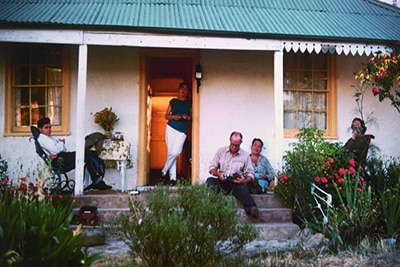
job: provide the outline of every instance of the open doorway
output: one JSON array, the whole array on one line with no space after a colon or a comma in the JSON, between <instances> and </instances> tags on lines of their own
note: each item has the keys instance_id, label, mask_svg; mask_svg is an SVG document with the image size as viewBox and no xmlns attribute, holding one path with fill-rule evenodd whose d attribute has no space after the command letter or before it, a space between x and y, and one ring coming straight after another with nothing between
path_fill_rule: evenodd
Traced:
<instances>
[{"instance_id":1,"label":"open doorway","mask_svg":"<svg viewBox=\"0 0 400 267\"><path fill-rule=\"evenodd\" d=\"M179 84L185 82L191 85L192 83L193 59L190 57L146 57L146 63L148 87L148 108L149 112L147 113L149 124L149 146L150 151L149 174L148 184L151 185L162 183L161 176L161 171L167 157L167 150L165 142L165 129L167 122L165 118L165 112L168 106L170 99L177 97ZM190 125L186 140L182 152L177 161L177 179L180 180L184 179L191 182L191 142L192 138ZM189 98L193 95L190 91Z\"/></svg>"}]
</instances>

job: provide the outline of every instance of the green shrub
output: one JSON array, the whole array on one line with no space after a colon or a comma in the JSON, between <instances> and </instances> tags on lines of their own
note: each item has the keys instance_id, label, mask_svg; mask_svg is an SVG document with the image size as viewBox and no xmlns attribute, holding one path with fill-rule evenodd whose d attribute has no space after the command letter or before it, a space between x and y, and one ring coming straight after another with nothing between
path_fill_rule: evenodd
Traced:
<instances>
[{"instance_id":1,"label":"green shrub","mask_svg":"<svg viewBox=\"0 0 400 267\"><path fill-rule=\"evenodd\" d=\"M112 224L120 235L128 241L133 255L133 260L135 264L139 257L143 266L218 266L231 260L227 255L240 251L244 245L256 237L257 233L254 227L247 223L240 223L237 212L233 205L232 198L209 190L204 185L184 186L180 185L176 191L171 191L166 187L158 188L148 193L144 202L137 199L130 199L130 215L120 215Z\"/></svg>"},{"instance_id":2,"label":"green shrub","mask_svg":"<svg viewBox=\"0 0 400 267\"><path fill-rule=\"evenodd\" d=\"M99 257L99 253L89 256L86 249L82 250L81 230L71 231L69 227L73 215L71 211L72 203L72 198L63 196L48 196L42 187L44 183L37 177L37 184L28 183L26 178L21 178L17 188L11 187L4 183L2 185L2 196L0 199L0 266L88 266Z\"/></svg>"}]
</instances>

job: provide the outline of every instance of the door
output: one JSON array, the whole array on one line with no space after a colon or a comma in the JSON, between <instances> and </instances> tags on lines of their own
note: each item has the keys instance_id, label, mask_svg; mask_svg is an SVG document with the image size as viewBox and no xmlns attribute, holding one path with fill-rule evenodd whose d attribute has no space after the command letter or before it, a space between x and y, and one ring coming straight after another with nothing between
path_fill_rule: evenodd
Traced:
<instances>
[{"instance_id":1,"label":"door","mask_svg":"<svg viewBox=\"0 0 400 267\"><path fill-rule=\"evenodd\" d=\"M145 184L150 185L161 183L161 172L167 157L167 150L165 142L165 130L167 122L165 118L165 112L168 106L170 99L177 97L180 82L185 82L192 86L193 80L193 56L182 57L164 56L146 56L145 61L146 76L147 98L152 100L147 102L147 109L146 119L149 131L146 153L148 152L148 160L147 171L145 170L149 175ZM186 178L191 181L191 124L183 150L177 161L177 179ZM191 88L189 97L191 98L193 88Z\"/></svg>"}]
</instances>

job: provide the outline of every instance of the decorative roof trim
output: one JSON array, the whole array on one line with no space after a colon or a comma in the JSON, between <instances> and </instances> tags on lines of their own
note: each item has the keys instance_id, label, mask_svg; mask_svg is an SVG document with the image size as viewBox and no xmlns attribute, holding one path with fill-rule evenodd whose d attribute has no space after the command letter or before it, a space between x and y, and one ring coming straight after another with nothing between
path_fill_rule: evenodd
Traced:
<instances>
[{"instance_id":1,"label":"decorative roof trim","mask_svg":"<svg viewBox=\"0 0 400 267\"><path fill-rule=\"evenodd\" d=\"M371 54L375 54L380 51L383 52L390 52L392 48L382 45L374 45L351 43L326 43L322 42L320 43L316 42L296 41L283 41L282 46L287 53L291 51L295 52L299 51L303 53L307 51L309 53L315 52L315 53L319 54L320 52L324 53L328 52L332 54L336 52L339 56L343 53L346 56L350 54L354 56L357 54L361 56L365 54L366 56L370 56Z\"/></svg>"}]
</instances>

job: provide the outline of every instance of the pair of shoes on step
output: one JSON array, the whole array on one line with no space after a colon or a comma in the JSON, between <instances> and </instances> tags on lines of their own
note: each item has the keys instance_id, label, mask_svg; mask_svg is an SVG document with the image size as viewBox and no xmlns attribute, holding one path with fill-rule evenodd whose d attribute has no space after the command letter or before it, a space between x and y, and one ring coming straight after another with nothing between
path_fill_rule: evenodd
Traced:
<instances>
[{"instance_id":1,"label":"pair of shoes on step","mask_svg":"<svg viewBox=\"0 0 400 267\"><path fill-rule=\"evenodd\" d=\"M104 190L112 189L112 186L107 185L104 181L100 180L102 181L100 181L96 184L92 185L92 187L93 189Z\"/></svg>"},{"instance_id":2,"label":"pair of shoes on step","mask_svg":"<svg viewBox=\"0 0 400 267\"><path fill-rule=\"evenodd\" d=\"M175 180L170 180L169 185L172 186L176 186L177 185L177 181Z\"/></svg>"}]
</instances>

